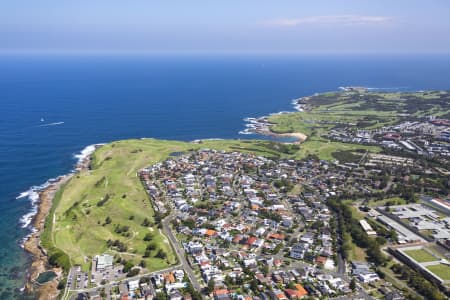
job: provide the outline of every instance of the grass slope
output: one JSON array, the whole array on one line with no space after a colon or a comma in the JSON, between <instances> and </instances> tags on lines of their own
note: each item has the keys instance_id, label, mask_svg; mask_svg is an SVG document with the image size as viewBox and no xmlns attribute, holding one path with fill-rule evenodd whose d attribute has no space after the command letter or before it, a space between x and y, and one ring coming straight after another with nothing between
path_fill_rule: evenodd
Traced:
<instances>
[{"instance_id":1,"label":"grass slope","mask_svg":"<svg viewBox=\"0 0 450 300\"><path fill-rule=\"evenodd\" d=\"M143 227L142 222L146 218L152 222L154 213L147 195L136 174L139 169L168 158L170 153L194 150L201 148L209 148L233 151L250 152L270 157L284 155L277 151L277 147L274 143L258 141L227 141L223 140L205 141L200 144L172 141L165 141L150 139L130 140L114 142L103 146L96 151L93 156L92 170L82 172L76 175L60 190L55 198L51 213L46 221L46 225L43 235L43 244L45 248L58 253L62 258L63 264L66 268L70 265L82 265L83 269L88 270L91 259L94 255L106 252L118 255L137 264L144 258L148 269L155 270L164 268L176 262L176 258L167 240L156 227ZM143 258L145 249L149 243L142 240L147 233L153 233L152 241L157 247L152 253L151 257ZM108 248L106 243L108 239L119 240L127 246L127 251L120 253ZM127 237L114 231L117 226L129 226ZM167 259L161 259L154 256L160 248L167 253ZM104 224L107 217L111 219L111 224ZM108 194L110 199L102 201ZM99 206L100 201L105 203Z\"/></svg>"}]
</instances>

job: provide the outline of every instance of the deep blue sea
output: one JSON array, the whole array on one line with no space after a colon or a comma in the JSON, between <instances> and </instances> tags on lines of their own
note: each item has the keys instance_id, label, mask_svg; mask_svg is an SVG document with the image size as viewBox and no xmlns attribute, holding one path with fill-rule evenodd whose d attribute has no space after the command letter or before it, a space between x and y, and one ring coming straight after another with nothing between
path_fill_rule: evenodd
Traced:
<instances>
[{"instance_id":1,"label":"deep blue sea","mask_svg":"<svg viewBox=\"0 0 450 300\"><path fill-rule=\"evenodd\" d=\"M69 172L76 161L75 155L90 144L129 138L150 137L188 141L203 138L255 138L238 134L244 127L244 119L284 110L292 110L291 99L319 92L334 90L341 86L355 85L396 90L450 89L450 56L282 56L156 56L62 56L24 56L2 55L0 59L0 179L0 299L8 296L2 293L22 287L28 260L19 243L30 231L30 227L24 227L25 215L33 209L29 197L16 198L32 186L44 183L47 179Z\"/></svg>"}]
</instances>

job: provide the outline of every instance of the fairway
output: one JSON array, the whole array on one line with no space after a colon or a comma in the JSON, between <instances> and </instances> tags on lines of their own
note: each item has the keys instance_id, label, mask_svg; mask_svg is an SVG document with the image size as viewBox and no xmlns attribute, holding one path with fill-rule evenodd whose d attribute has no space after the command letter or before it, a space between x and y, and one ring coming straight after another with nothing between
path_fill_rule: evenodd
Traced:
<instances>
[{"instance_id":1,"label":"fairway","mask_svg":"<svg viewBox=\"0 0 450 300\"><path fill-rule=\"evenodd\" d=\"M450 280L450 266L442 264L437 264L439 265L434 265L426 267L427 269L439 277L443 280Z\"/></svg>"},{"instance_id":2,"label":"fairway","mask_svg":"<svg viewBox=\"0 0 450 300\"><path fill-rule=\"evenodd\" d=\"M415 250L410 250L404 251L406 254L414 259L418 262L420 263L425 262L437 261L438 259L423 249L417 249Z\"/></svg>"},{"instance_id":3,"label":"fairway","mask_svg":"<svg viewBox=\"0 0 450 300\"><path fill-rule=\"evenodd\" d=\"M375 146L370 146L354 144L337 142L330 141L322 139L313 136L300 144L300 150L295 157L298 159L303 159L311 155L316 156L320 159L327 160L331 161L335 159L332 154L336 152L345 151L368 151L374 153L380 152L380 148Z\"/></svg>"}]
</instances>

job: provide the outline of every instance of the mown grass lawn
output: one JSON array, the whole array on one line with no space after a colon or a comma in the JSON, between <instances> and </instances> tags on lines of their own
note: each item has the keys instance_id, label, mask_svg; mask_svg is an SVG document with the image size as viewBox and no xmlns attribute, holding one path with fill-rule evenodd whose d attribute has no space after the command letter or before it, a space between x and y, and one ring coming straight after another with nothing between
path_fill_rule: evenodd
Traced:
<instances>
[{"instance_id":1,"label":"mown grass lawn","mask_svg":"<svg viewBox=\"0 0 450 300\"><path fill-rule=\"evenodd\" d=\"M311 137L304 142L300 144L300 151L296 155L296 159L302 159L307 157L310 155L314 155L322 159L331 161L335 159L332 154L335 152L344 151L368 151L373 153L377 153L381 151L380 147L372 146L368 146L355 144L335 142L317 138Z\"/></svg>"},{"instance_id":2,"label":"mown grass lawn","mask_svg":"<svg viewBox=\"0 0 450 300\"><path fill-rule=\"evenodd\" d=\"M406 200L399 197L391 197L393 198L388 198L380 200L373 199L373 200L368 201L368 206L373 207L381 206L385 206L387 202L393 203L390 205L401 205L406 204Z\"/></svg>"},{"instance_id":3,"label":"mown grass lawn","mask_svg":"<svg viewBox=\"0 0 450 300\"><path fill-rule=\"evenodd\" d=\"M415 250L408 250L404 251L405 253L414 259L418 262L428 262L435 261L438 259L436 258L425 250L423 249L417 249Z\"/></svg>"},{"instance_id":4,"label":"mown grass lawn","mask_svg":"<svg viewBox=\"0 0 450 300\"><path fill-rule=\"evenodd\" d=\"M437 264L439 265L434 265L426 267L428 270L435 274L439 277L444 280L450 280L450 266L442 264Z\"/></svg>"}]
</instances>

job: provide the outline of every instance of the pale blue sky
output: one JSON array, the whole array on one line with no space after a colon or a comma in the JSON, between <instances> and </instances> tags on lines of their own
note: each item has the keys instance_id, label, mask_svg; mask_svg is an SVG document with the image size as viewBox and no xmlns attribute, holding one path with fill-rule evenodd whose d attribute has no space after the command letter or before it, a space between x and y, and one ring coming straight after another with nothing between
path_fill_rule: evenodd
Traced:
<instances>
[{"instance_id":1,"label":"pale blue sky","mask_svg":"<svg viewBox=\"0 0 450 300\"><path fill-rule=\"evenodd\" d=\"M47 0L31 1L13 0L0 2L0 51L6 52L63 51L77 52L104 51L181 52L185 53L198 52L213 53L217 52L310 53L450 53L450 0L327 0L304 1L300 0L168 0L161 1L141 0L79 0L75 1Z\"/></svg>"}]
</instances>

